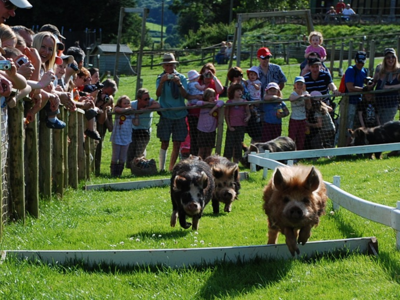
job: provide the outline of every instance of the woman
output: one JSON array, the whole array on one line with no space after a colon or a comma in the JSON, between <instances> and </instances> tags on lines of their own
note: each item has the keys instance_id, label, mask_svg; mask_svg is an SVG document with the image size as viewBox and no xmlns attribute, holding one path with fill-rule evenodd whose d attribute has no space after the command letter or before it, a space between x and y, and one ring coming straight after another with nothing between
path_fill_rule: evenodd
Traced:
<instances>
[{"instance_id":1,"label":"woman","mask_svg":"<svg viewBox=\"0 0 400 300\"><path fill-rule=\"evenodd\" d=\"M35 69L31 78L39 81L45 72L51 71L54 77L54 66L56 59L56 40L52 33L48 32L40 32L34 36L32 45L39 53L40 60L33 62ZM39 108L45 107L47 114L46 126L51 129L61 129L65 128L66 124L58 119L56 115L59 113L59 106L60 100L53 90L53 85L51 84L40 90L41 97L43 100Z\"/></svg>"},{"instance_id":2,"label":"woman","mask_svg":"<svg viewBox=\"0 0 400 300\"><path fill-rule=\"evenodd\" d=\"M376 90L395 89L400 89L400 66L395 50L392 48L386 48L384 52L384 58L382 64L377 66L376 71L374 77L374 81L376 84ZM399 91L395 90L380 94L376 94L376 104L379 111L379 115L380 121L382 125L390 121L393 121L398 109L399 101Z\"/></svg>"},{"instance_id":3,"label":"woman","mask_svg":"<svg viewBox=\"0 0 400 300\"><path fill-rule=\"evenodd\" d=\"M205 86L205 89L210 88L214 89L216 92L216 102L219 98L219 96L224 90L224 88L219 80L216 76L216 70L215 66L211 63L207 63L202 67L200 71L199 84ZM198 149L197 141L198 131L197 127L200 111L200 109L189 109L187 118L189 126L190 146L190 154L197 156L198 154ZM202 99L197 100L203 100Z\"/></svg>"}]
</instances>

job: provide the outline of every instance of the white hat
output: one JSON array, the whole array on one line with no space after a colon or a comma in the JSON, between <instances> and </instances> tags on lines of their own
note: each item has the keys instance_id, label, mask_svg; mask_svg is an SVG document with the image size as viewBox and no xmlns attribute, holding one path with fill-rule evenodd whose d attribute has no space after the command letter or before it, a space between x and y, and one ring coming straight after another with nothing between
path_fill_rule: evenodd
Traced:
<instances>
[{"instance_id":1,"label":"white hat","mask_svg":"<svg viewBox=\"0 0 400 300\"><path fill-rule=\"evenodd\" d=\"M176 61L173 53L165 53L163 57L163 62L159 63L162 64L171 64L178 63L180 62Z\"/></svg>"},{"instance_id":2,"label":"white hat","mask_svg":"<svg viewBox=\"0 0 400 300\"><path fill-rule=\"evenodd\" d=\"M259 78L259 70L257 66L253 66L249 69L247 69L247 74L249 74L249 72L254 72L256 73L258 78Z\"/></svg>"},{"instance_id":3,"label":"white hat","mask_svg":"<svg viewBox=\"0 0 400 300\"><path fill-rule=\"evenodd\" d=\"M32 5L26 0L8 0L17 7L20 8L26 8L24 9L32 8Z\"/></svg>"},{"instance_id":4,"label":"white hat","mask_svg":"<svg viewBox=\"0 0 400 300\"><path fill-rule=\"evenodd\" d=\"M267 86L265 90L267 91L268 90L272 88L274 88L278 90L280 90L280 88L278 84L274 82L270 82Z\"/></svg>"},{"instance_id":5,"label":"white hat","mask_svg":"<svg viewBox=\"0 0 400 300\"><path fill-rule=\"evenodd\" d=\"M201 75L195 70L190 70L188 73L188 80L191 81L198 78Z\"/></svg>"}]
</instances>

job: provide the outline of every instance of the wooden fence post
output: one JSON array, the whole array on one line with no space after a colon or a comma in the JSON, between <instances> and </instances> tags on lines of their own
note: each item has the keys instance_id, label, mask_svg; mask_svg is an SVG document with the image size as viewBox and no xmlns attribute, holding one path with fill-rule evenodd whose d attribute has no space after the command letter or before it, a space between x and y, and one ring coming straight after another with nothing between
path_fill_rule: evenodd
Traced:
<instances>
[{"instance_id":1,"label":"wooden fence post","mask_svg":"<svg viewBox=\"0 0 400 300\"><path fill-rule=\"evenodd\" d=\"M41 110L37 116L40 117L39 132L39 191L43 197L51 200L52 194L52 174L51 170L52 162L52 130L46 127L46 122L47 116L45 110Z\"/></svg>"},{"instance_id":2,"label":"wooden fence post","mask_svg":"<svg viewBox=\"0 0 400 300\"><path fill-rule=\"evenodd\" d=\"M16 107L8 110L9 114L8 122L9 130L9 150L11 154L9 157L9 170L10 168L9 189L10 193L18 219L22 219L25 224L25 194L24 183L25 179L24 166L24 141L23 118L23 101L17 101Z\"/></svg>"},{"instance_id":3,"label":"wooden fence post","mask_svg":"<svg viewBox=\"0 0 400 300\"><path fill-rule=\"evenodd\" d=\"M351 66L352 65L353 53L353 41L349 41L348 59L348 66Z\"/></svg>"},{"instance_id":4,"label":"wooden fence post","mask_svg":"<svg viewBox=\"0 0 400 300\"><path fill-rule=\"evenodd\" d=\"M335 43L332 43L331 53L330 66L330 70L332 77L333 79L334 77L334 68L335 52L335 45L336 47Z\"/></svg>"},{"instance_id":5,"label":"wooden fence post","mask_svg":"<svg viewBox=\"0 0 400 300\"><path fill-rule=\"evenodd\" d=\"M65 109L62 109L62 119L66 124L66 126L64 130L64 137L63 135L64 142L63 146L64 150L64 169L65 167L64 174L64 188L67 188L69 184L68 185L69 179L68 162L69 156L68 151L69 131L69 111Z\"/></svg>"},{"instance_id":6,"label":"wooden fence post","mask_svg":"<svg viewBox=\"0 0 400 300\"><path fill-rule=\"evenodd\" d=\"M346 94L345 96L343 96L340 102L340 117L339 132L338 147L345 147L347 144L347 118L348 112L349 98Z\"/></svg>"},{"instance_id":7,"label":"wooden fence post","mask_svg":"<svg viewBox=\"0 0 400 300\"><path fill-rule=\"evenodd\" d=\"M52 151L52 174L53 188L55 192L58 196L62 198L64 193L64 169L65 171L64 162L64 131L65 129L61 130L53 129L53 139L54 141ZM60 110L63 110L62 106ZM64 119L60 117L61 120Z\"/></svg>"},{"instance_id":8,"label":"wooden fence post","mask_svg":"<svg viewBox=\"0 0 400 300\"><path fill-rule=\"evenodd\" d=\"M68 130L69 134L70 142L68 149L68 159L69 185L74 189L78 188L78 114L80 114L76 111L70 112L69 121L69 126Z\"/></svg>"},{"instance_id":9,"label":"wooden fence post","mask_svg":"<svg viewBox=\"0 0 400 300\"><path fill-rule=\"evenodd\" d=\"M223 153L221 153L222 149L223 133L224 129L225 113L225 106L219 108L218 114L218 118L217 133L216 144L215 153L218 154L223 155Z\"/></svg>"},{"instance_id":10,"label":"wooden fence post","mask_svg":"<svg viewBox=\"0 0 400 300\"><path fill-rule=\"evenodd\" d=\"M78 153L78 180L84 180L86 176L85 167L85 156L84 141L85 141L83 132L84 132L85 125L84 114L78 114L78 120L77 124L78 128L78 137L77 141Z\"/></svg>"},{"instance_id":11,"label":"wooden fence post","mask_svg":"<svg viewBox=\"0 0 400 300\"><path fill-rule=\"evenodd\" d=\"M369 63L368 76L372 77L374 72L374 61L376 49L375 48L375 42L373 39L370 44L369 57Z\"/></svg>"}]
</instances>

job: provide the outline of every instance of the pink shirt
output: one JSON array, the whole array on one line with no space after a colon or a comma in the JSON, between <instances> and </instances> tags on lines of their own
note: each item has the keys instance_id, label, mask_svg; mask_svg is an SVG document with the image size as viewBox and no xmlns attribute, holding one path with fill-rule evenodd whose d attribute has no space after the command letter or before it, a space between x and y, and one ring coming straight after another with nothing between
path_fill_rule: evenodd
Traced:
<instances>
[{"instance_id":1,"label":"pink shirt","mask_svg":"<svg viewBox=\"0 0 400 300\"><path fill-rule=\"evenodd\" d=\"M226 107L227 112L229 115L230 126L247 126L247 123L245 122L246 114L246 105L238 105L236 106L230 106ZM237 102L232 100L228 100L227 103L232 103ZM248 102L244 100L240 102Z\"/></svg>"},{"instance_id":2,"label":"pink shirt","mask_svg":"<svg viewBox=\"0 0 400 300\"><path fill-rule=\"evenodd\" d=\"M327 55L325 48L321 46L317 47L312 47L314 46L310 45L306 48L305 53L309 53L314 52L318 53L318 56L319 54L321 58L325 58Z\"/></svg>"}]
</instances>

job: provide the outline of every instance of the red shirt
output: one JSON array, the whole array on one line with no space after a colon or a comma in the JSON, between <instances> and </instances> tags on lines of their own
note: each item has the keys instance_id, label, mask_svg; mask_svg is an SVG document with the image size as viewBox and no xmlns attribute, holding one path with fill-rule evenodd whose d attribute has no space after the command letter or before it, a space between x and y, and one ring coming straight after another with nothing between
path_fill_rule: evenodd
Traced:
<instances>
[{"instance_id":1,"label":"red shirt","mask_svg":"<svg viewBox=\"0 0 400 300\"><path fill-rule=\"evenodd\" d=\"M346 6L347 5L343 2L339 2L336 4L336 8L335 8L337 13L339 14L343 12L342 11Z\"/></svg>"}]
</instances>

